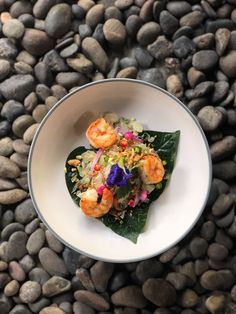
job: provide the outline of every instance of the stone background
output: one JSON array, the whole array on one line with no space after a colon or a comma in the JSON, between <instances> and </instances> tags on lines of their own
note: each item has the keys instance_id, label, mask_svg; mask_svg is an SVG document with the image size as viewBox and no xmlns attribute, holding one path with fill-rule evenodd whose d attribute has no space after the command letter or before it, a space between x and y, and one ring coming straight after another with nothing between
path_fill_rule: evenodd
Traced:
<instances>
[{"instance_id":1,"label":"stone background","mask_svg":"<svg viewBox=\"0 0 236 314\"><path fill-rule=\"evenodd\" d=\"M142 0L82 0L76 1L42 0L24 1L0 0L0 201L0 314L25 314L31 313L50 314L74 313L79 314L107 313L124 314L154 314L236 313L236 260L235 251L236 223L235 212L236 190L235 180L236 176L236 82L236 0L192 0L188 1ZM210 195L205 211L193 231L181 243L159 256L139 263L117 264L104 263L73 252L58 241L39 220L29 197L27 181L27 159L33 136L40 122L51 107L72 89L91 81L116 77L138 78L165 88L184 102L198 118L208 138L213 164L213 181Z\"/></svg>"}]
</instances>

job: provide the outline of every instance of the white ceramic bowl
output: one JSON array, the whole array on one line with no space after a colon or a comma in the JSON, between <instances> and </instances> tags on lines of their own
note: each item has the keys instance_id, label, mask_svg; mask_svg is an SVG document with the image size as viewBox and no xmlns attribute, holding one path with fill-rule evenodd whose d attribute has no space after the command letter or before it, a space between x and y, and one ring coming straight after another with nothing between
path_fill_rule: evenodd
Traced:
<instances>
[{"instance_id":1,"label":"white ceramic bowl","mask_svg":"<svg viewBox=\"0 0 236 314\"><path fill-rule=\"evenodd\" d=\"M126 262L142 260L161 253L180 241L191 229L197 221L203 210L208 196L211 179L211 162L207 142L200 125L188 109L177 99L165 91L153 85L141 81L122 79L112 79L92 83L82 87L67 95L54 106L43 120L36 134L31 147L28 167L30 192L35 206L40 218L45 224L66 246L96 259L113 262ZM139 237L137 244L119 236L106 227L98 220L86 217L72 200L66 187L64 172L65 161L69 153L78 146L84 145L88 147L88 143L85 137L85 131L91 121L106 111L111 111L128 118L136 117L147 129L163 131L181 131L177 160L172 176L168 185L160 198L151 204L145 230Z\"/></svg>"}]
</instances>

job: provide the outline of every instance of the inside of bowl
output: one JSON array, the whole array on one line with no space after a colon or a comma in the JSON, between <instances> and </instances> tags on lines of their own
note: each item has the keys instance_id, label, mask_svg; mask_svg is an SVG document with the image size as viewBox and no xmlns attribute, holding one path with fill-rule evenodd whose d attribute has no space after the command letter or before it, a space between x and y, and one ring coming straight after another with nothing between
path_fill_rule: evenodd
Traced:
<instances>
[{"instance_id":1,"label":"inside of bowl","mask_svg":"<svg viewBox=\"0 0 236 314\"><path fill-rule=\"evenodd\" d=\"M49 228L67 245L83 253L102 260L121 262L138 260L158 254L170 247L187 234L199 217L201 213L208 194L211 173L207 145L199 126L183 105L165 92L150 85L141 82L129 80L108 80L91 84L67 96L49 112L40 127L33 144L30 159L30 184L31 194L40 216ZM64 170L65 161L69 153L78 146L89 146L84 134L90 122L106 111L111 111L128 118L135 118L141 122L146 129L171 132L181 130L180 140L176 164L170 182L161 197L151 205L145 230L139 237L137 245L119 236L106 227L98 220L85 217L70 197L65 183Z\"/></svg>"}]
</instances>

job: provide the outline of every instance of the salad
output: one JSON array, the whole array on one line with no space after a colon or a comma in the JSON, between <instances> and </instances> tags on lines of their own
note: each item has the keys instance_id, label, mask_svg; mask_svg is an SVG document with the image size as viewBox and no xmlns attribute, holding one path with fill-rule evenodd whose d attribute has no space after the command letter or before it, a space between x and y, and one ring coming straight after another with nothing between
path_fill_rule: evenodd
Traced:
<instances>
[{"instance_id":1,"label":"salad","mask_svg":"<svg viewBox=\"0 0 236 314\"><path fill-rule=\"evenodd\" d=\"M144 229L150 204L160 196L169 180L174 167L179 139L180 131L170 133L144 130L141 124L134 119L127 119L122 117L118 117L115 113L106 113L104 116L97 119L90 124L86 132L86 136L91 147L87 148L81 146L72 151L69 155L66 161L65 170L66 181L69 192L72 198L86 216L93 217L99 219L108 227L118 234L136 243L139 235Z\"/></svg>"}]
</instances>

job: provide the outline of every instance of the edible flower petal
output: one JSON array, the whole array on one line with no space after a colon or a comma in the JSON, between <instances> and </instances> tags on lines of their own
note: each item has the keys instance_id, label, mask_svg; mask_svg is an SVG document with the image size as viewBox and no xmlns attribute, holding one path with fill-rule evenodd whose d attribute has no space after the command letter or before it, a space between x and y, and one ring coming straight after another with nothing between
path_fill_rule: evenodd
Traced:
<instances>
[{"instance_id":1,"label":"edible flower petal","mask_svg":"<svg viewBox=\"0 0 236 314\"><path fill-rule=\"evenodd\" d=\"M106 182L108 186L110 186L117 185L115 186L121 187L127 185L128 181L132 176L132 175L127 168L126 171L125 171L116 164L112 166Z\"/></svg>"}]
</instances>

